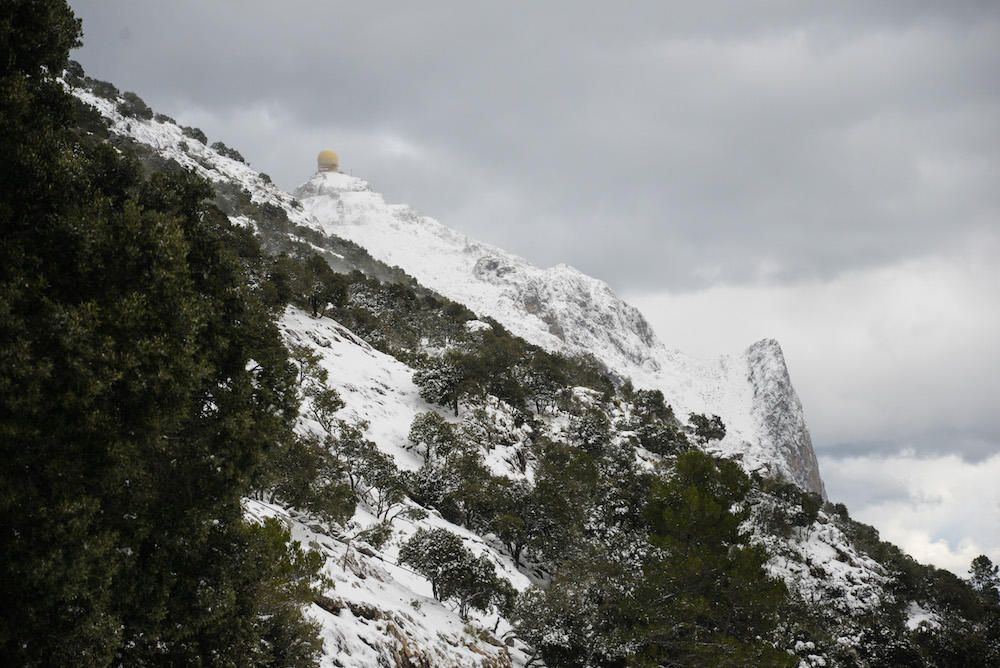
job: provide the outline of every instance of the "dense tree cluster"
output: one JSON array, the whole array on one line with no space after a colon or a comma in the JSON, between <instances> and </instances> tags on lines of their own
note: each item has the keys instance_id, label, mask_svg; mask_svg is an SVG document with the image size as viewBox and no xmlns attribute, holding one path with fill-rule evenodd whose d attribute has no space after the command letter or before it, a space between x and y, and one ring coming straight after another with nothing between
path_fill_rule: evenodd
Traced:
<instances>
[{"instance_id":1,"label":"dense tree cluster","mask_svg":"<svg viewBox=\"0 0 1000 668\"><path fill-rule=\"evenodd\" d=\"M531 591L518 602L517 617L521 633L533 643L547 666L590 666L623 665L626 659L639 665L790 665L788 655L775 649L773 633L785 588L765 575L762 568L765 556L760 548L752 546L739 528L746 515L741 506L749 489L749 481L735 465L692 450L681 455L671 477L655 477L651 482L640 513L645 521L622 544L610 545L588 541L575 555L561 564L551 585L543 590Z\"/></svg>"},{"instance_id":2,"label":"dense tree cluster","mask_svg":"<svg viewBox=\"0 0 1000 668\"><path fill-rule=\"evenodd\" d=\"M265 477L274 456L289 444L298 406L293 374L270 311L249 279L250 268L263 262L255 241L208 202L212 191L201 181L181 171L144 176L135 161L77 127L76 108L57 78L67 64L68 49L78 44L80 25L63 1L8 1L0 15L0 227L0 524L0 574L5 598L0 610L0 663L13 666L90 665L310 665L319 651L318 639L301 609L311 599L319 563L288 542L288 534L275 522L247 523L239 501Z\"/></svg>"},{"instance_id":3,"label":"dense tree cluster","mask_svg":"<svg viewBox=\"0 0 1000 668\"><path fill-rule=\"evenodd\" d=\"M477 557L466 547L459 536L444 529L421 529L401 546L399 556L400 562L411 566L431 582L433 596L440 601L456 600L461 618L466 620L473 609L485 612L493 608L504 610L509 608L515 592L507 581L497 576L495 567L485 554Z\"/></svg>"}]
</instances>

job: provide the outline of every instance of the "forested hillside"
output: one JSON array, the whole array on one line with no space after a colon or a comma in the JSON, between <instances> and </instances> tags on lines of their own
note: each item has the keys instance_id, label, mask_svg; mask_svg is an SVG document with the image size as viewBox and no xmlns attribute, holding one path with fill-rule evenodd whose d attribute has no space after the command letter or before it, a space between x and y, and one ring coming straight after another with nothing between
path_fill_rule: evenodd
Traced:
<instances>
[{"instance_id":1,"label":"forested hillside","mask_svg":"<svg viewBox=\"0 0 1000 668\"><path fill-rule=\"evenodd\" d=\"M1000 576L986 557L975 560L968 580L918 563L834 504L784 478L748 470L712 447L727 435L727 415L676 412L661 390L637 386L585 352L547 350L511 333L503 324L421 285L412 277L312 222L300 203L247 164L238 151L152 111L139 96L89 77L68 55L80 38L80 25L62 1L11 2L0 17L0 148L0 360L0 514L4 600L0 622L0 657L4 665L445 666L1000 666Z\"/></svg>"}]
</instances>

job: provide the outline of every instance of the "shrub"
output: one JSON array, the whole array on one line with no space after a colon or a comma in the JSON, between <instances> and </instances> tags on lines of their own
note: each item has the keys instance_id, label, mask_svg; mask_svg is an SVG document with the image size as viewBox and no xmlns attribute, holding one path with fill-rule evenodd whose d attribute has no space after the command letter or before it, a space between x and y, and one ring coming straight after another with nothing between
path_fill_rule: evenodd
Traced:
<instances>
[{"instance_id":1,"label":"shrub","mask_svg":"<svg viewBox=\"0 0 1000 668\"><path fill-rule=\"evenodd\" d=\"M86 82L93 94L104 99L115 101L119 95L119 90L112 84L108 82L87 78Z\"/></svg>"},{"instance_id":2,"label":"shrub","mask_svg":"<svg viewBox=\"0 0 1000 668\"><path fill-rule=\"evenodd\" d=\"M367 543L377 549L381 549L387 542L392 535L392 528L390 522L380 522L360 532L357 537L360 540Z\"/></svg>"},{"instance_id":3,"label":"shrub","mask_svg":"<svg viewBox=\"0 0 1000 668\"><path fill-rule=\"evenodd\" d=\"M212 149L224 156L245 164L246 162L243 156L236 150L229 147L220 141L216 141L211 146Z\"/></svg>"},{"instance_id":4,"label":"shrub","mask_svg":"<svg viewBox=\"0 0 1000 668\"><path fill-rule=\"evenodd\" d=\"M198 128L185 126L181 129L183 135L196 140L207 145L207 137L203 131Z\"/></svg>"},{"instance_id":5,"label":"shrub","mask_svg":"<svg viewBox=\"0 0 1000 668\"><path fill-rule=\"evenodd\" d=\"M120 113L128 117L149 120L153 118L153 113L150 107L134 92L124 92L116 107Z\"/></svg>"},{"instance_id":6,"label":"shrub","mask_svg":"<svg viewBox=\"0 0 1000 668\"><path fill-rule=\"evenodd\" d=\"M82 79L85 75L84 70L81 64L77 61L73 60L69 60L66 67L66 73L71 76Z\"/></svg>"},{"instance_id":7,"label":"shrub","mask_svg":"<svg viewBox=\"0 0 1000 668\"><path fill-rule=\"evenodd\" d=\"M476 558L464 545L460 537L444 529L436 528L431 530L421 529L401 547L399 555L400 562L412 566L419 573L430 580L434 597L440 601L457 600L462 620L467 619L470 610L475 609L485 612L494 607L506 607L513 596L511 585L497 575L493 563L484 555Z\"/></svg>"},{"instance_id":8,"label":"shrub","mask_svg":"<svg viewBox=\"0 0 1000 668\"><path fill-rule=\"evenodd\" d=\"M689 422L698 443L704 445L713 440L720 440L725 437L726 433L725 427L721 419L718 415L714 415L710 418L702 414L691 413L689 417Z\"/></svg>"}]
</instances>

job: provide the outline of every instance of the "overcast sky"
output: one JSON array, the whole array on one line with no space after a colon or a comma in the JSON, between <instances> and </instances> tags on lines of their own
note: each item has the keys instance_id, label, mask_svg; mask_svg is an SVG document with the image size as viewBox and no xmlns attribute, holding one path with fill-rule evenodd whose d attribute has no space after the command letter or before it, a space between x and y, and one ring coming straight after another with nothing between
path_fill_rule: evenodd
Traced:
<instances>
[{"instance_id":1,"label":"overcast sky","mask_svg":"<svg viewBox=\"0 0 1000 668\"><path fill-rule=\"evenodd\" d=\"M829 494L919 558L962 573L981 551L1000 561L1000 120L1000 2L933 2L541 3L183 2L72 0L84 23L84 46L75 55L92 75L141 94L154 108L233 146L289 190L312 174L317 149L336 148L343 169L370 180L391 201L406 202L450 226L546 265L564 262L605 280L644 311L666 343L702 356L738 349L766 335L780 340L811 425Z\"/></svg>"}]
</instances>

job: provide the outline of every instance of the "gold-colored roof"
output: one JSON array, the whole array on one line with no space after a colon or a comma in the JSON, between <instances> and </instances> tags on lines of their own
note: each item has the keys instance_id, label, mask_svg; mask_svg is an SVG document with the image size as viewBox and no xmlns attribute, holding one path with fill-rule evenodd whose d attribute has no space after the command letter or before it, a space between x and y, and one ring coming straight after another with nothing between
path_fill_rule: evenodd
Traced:
<instances>
[{"instance_id":1,"label":"gold-colored roof","mask_svg":"<svg viewBox=\"0 0 1000 668\"><path fill-rule=\"evenodd\" d=\"M317 164L320 169L336 169L339 165L339 159L338 154L334 151L329 149L325 149L320 151L317 157Z\"/></svg>"}]
</instances>

